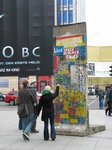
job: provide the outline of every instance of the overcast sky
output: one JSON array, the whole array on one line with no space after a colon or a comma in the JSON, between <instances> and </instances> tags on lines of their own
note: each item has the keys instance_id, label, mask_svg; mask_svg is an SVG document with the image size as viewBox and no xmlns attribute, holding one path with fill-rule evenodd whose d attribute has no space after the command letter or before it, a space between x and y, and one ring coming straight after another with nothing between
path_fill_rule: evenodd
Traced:
<instances>
[{"instance_id":1,"label":"overcast sky","mask_svg":"<svg viewBox=\"0 0 112 150\"><path fill-rule=\"evenodd\" d=\"M112 0L86 0L86 14L87 30L87 45L90 46L112 46Z\"/></svg>"}]
</instances>

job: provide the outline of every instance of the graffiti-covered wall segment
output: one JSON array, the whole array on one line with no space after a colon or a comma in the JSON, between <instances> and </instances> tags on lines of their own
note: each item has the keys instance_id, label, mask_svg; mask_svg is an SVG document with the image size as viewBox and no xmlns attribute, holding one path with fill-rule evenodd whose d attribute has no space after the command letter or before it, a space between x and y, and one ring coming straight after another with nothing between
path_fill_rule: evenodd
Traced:
<instances>
[{"instance_id":1,"label":"graffiti-covered wall segment","mask_svg":"<svg viewBox=\"0 0 112 150\"><path fill-rule=\"evenodd\" d=\"M86 106L85 93L86 93L84 73L85 75L85 44L85 34L71 34L69 35L63 35L55 37L54 52L54 54L57 58L57 70L54 70L54 72L55 86L58 82L60 85L59 98L58 96L55 100L55 123L64 124L85 124L86 122Z\"/></svg>"}]
</instances>

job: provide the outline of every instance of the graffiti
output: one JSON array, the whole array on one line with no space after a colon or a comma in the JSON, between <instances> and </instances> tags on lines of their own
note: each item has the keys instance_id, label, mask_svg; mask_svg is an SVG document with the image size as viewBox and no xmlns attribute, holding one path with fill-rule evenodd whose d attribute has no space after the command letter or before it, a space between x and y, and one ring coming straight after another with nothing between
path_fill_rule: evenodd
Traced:
<instances>
[{"instance_id":1,"label":"graffiti","mask_svg":"<svg viewBox=\"0 0 112 150\"><path fill-rule=\"evenodd\" d=\"M77 35L65 36L56 37L55 54L57 57L57 69L55 72L54 76L55 86L58 82L60 85L59 96L56 98L54 103L55 105L55 123L62 124L85 124L86 118L86 114L85 95L85 82L84 75L85 67L84 69L85 59L85 36L86 35L82 34ZM63 52L62 50L63 48Z\"/></svg>"},{"instance_id":2,"label":"graffiti","mask_svg":"<svg viewBox=\"0 0 112 150\"><path fill-rule=\"evenodd\" d=\"M85 123L86 115L86 111L84 101L85 101L85 97L84 93L80 93L77 91L75 91L75 94L73 90L72 89L71 93L68 91L61 89L60 90L59 98L61 99L61 102L58 98L56 101L55 99L55 123L68 124L76 124L80 123L83 124ZM63 93L61 96L61 92L63 91Z\"/></svg>"},{"instance_id":3,"label":"graffiti","mask_svg":"<svg viewBox=\"0 0 112 150\"><path fill-rule=\"evenodd\" d=\"M59 83L61 85L66 85L70 84L69 71L70 70L65 70L63 71L58 71L57 75L55 79L56 84Z\"/></svg>"},{"instance_id":4,"label":"graffiti","mask_svg":"<svg viewBox=\"0 0 112 150\"><path fill-rule=\"evenodd\" d=\"M62 48L63 46L63 52L64 54L62 55L74 56L74 57L78 56L76 57L81 57L81 59L85 59L85 35L83 34L79 35L75 35L67 36L61 36L56 38L56 46L60 47Z\"/></svg>"}]
</instances>

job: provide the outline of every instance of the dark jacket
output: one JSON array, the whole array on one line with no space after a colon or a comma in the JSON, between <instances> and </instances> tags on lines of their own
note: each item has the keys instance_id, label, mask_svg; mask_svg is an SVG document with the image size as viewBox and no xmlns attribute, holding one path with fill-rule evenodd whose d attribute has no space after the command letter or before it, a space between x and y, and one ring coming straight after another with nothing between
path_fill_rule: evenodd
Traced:
<instances>
[{"instance_id":1,"label":"dark jacket","mask_svg":"<svg viewBox=\"0 0 112 150\"><path fill-rule=\"evenodd\" d=\"M42 111L43 116L54 114L54 107L53 100L58 96L59 92L59 86L57 86L56 89L55 93L52 93L46 90L47 91L44 90L41 97L39 101L39 104L37 114L38 116L40 114L41 108L43 108Z\"/></svg>"},{"instance_id":2,"label":"dark jacket","mask_svg":"<svg viewBox=\"0 0 112 150\"><path fill-rule=\"evenodd\" d=\"M38 98L37 97L37 93L36 95L37 91L37 90L35 86L29 86L29 88L33 93L35 98L35 102L37 102Z\"/></svg>"},{"instance_id":3,"label":"dark jacket","mask_svg":"<svg viewBox=\"0 0 112 150\"><path fill-rule=\"evenodd\" d=\"M26 102L30 113L34 112L33 111L33 104L35 103L35 99L33 94L29 88L27 87L23 87L19 92L18 94L19 98L19 105L23 104L25 100L25 102Z\"/></svg>"},{"instance_id":4,"label":"dark jacket","mask_svg":"<svg viewBox=\"0 0 112 150\"><path fill-rule=\"evenodd\" d=\"M104 99L105 92L103 90L99 90L97 94L98 97L99 95L99 100L101 100L103 98Z\"/></svg>"},{"instance_id":5,"label":"dark jacket","mask_svg":"<svg viewBox=\"0 0 112 150\"><path fill-rule=\"evenodd\" d=\"M111 101L112 103L112 90L110 89L109 97L109 101Z\"/></svg>"},{"instance_id":6,"label":"dark jacket","mask_svg":"<svg viewBox=\"0 0 112 150\"><path fill-rule=\"evenodd\" d=\"M106 91L106 95L104 101L104 106L107 106L107 103L109 99L110 89L109 87Z\"/></svg>"}]
</instances>

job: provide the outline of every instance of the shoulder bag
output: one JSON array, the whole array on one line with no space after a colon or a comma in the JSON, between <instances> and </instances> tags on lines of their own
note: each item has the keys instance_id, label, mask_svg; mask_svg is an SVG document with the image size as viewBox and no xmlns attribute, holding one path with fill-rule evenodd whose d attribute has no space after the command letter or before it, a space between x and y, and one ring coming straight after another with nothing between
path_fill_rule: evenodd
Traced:
<instances>
[{"instance_id":1,"label":"shoulder bag","mask_svg":"<svg viewBox=\"0 0 112 150\"><path fill-rule=\"evenodd\" d=\"M19 115L19 118L23 118L30 114L29 111L28 107L26 102L24 100L24 104L23 102L22 104L18 106L18 110L17 114Z\"/></svg>"}]
</instances>

